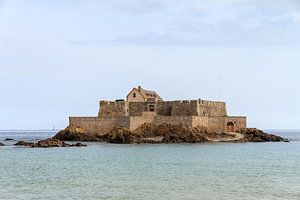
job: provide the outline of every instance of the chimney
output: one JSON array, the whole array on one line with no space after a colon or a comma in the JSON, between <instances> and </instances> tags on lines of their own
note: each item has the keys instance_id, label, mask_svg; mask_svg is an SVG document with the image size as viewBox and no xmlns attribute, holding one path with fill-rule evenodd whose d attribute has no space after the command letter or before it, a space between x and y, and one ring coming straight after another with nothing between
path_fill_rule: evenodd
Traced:
<instances>
[{"instance_id":1,"label":"chimney","mask_svg":"<svg viewBox=\"0 0 300 200\"><path fill-rule=\"evenodd\" d=\"M141 89L141 86L138 86L138 90L140 93Z\"/></svg>"}]
</instances>

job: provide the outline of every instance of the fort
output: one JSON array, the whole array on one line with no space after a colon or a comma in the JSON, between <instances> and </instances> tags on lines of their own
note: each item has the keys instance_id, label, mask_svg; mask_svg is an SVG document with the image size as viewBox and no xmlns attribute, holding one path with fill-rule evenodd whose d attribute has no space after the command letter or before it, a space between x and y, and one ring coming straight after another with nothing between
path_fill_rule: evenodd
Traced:
<instances>
[{"instance_id":1,"label":"fort","mask_svg":"<svg viewBox=\"0 0 300 200\"><path fill-rule=\"evenodd\" d=\"M83 129L91 133L100 133L105 134L112 130L114 127L127 128L131 131L133 131L145 123L152 123L158 125L165 123L173 125L184 124L191 128L199 126L202 126L217 132L235 132L246 128L246 117L242 116L227 116L226 102L208 101L199 99L195 100L164 101L158 94L158 92L146 90L139 86L137 88L133 88L126 97L126 100L104 101L100 101L98 116L92 117L69 117L69 124Z\"/></svg>"}]
</instances>

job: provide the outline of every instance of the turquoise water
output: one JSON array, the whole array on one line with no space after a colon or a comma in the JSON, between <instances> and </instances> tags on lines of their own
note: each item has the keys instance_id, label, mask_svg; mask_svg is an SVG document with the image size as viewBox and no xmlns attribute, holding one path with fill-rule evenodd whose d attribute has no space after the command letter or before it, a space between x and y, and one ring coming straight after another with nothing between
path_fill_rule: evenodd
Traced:
<instances>
[{"instance_id":1,"label":"turquoise water","mask_svg":"<svg viewBox=\"0 0 300 200\"><path fill-rule=\"evenodd\" d=\"M287 200L300 199L300 132L280 132L279 134L294 140L289 143L247 143L243 144L233 143L207 144L176 144L168 145L164 144L152 145L123 145L88 143L89 147L79 148L64 148L34 149L10 146L16 142L5 142L7 146L0 148L0 199L95 199L193 199L214 200L219 199L223 200L240 199L250 200L254 199ZM53 136L53 132L0 131L0 140L9 137L19 139L35 140Z\"/></svg>"}]
</instances>

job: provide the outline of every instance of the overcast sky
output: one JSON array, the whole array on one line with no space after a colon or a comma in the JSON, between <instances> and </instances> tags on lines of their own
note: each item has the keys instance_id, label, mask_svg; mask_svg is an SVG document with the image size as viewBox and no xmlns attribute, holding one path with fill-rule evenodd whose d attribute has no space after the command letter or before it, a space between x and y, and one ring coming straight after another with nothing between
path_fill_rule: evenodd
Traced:
<instances>
[{"instance_id":1,"label":"overcast sky","mask_svg":"<svg viewBox=\"0 0 300 200\"><path fill-rule=\"evenodd\" d=\"M226 101L229 115L247 115L249 126L267 129L295 129L300 127L300 2L296 0L104 0L61 0L57 1L43 0L0 0L0 129L35 129L64 128L68 122L68 116L96 116L98 111L98 100L124 98L133 86L141 85L145 88L156 90L165 100L182 99L196 99L221 100Z\"/></svg>"}]
</instances>

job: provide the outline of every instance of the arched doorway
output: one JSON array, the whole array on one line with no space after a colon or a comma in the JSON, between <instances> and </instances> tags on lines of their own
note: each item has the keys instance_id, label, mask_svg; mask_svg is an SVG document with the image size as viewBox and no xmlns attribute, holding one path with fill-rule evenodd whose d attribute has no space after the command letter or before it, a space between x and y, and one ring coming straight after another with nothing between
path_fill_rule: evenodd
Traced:
<instances>
[{"instance_id":1,"label":"arched doorway","mask_svg":"<svg viewBox=\"0 0 300 200\"><path fill-rule=\"evenodd\" d=\"M232 122L228 122L226 126L226 132L234 132L234 123Z\"/></svg>"}]
</instances>

